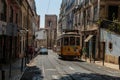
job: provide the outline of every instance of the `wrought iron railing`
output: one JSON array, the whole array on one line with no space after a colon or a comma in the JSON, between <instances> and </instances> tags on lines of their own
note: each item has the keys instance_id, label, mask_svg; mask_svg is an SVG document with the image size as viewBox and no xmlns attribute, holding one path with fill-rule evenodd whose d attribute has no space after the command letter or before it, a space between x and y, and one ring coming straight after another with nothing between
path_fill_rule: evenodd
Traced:
<instances>
[{"instance_id":1,"label":"wrought iron railing","mask_svg":"<svg viewBox=\"0 0 120 80\"><path fill-rule=\"evenodd\" d=\"M110 31L120 34L120 22L113 21L107 20L102 20L100 24L100 27L103 28L104 28Z\"/></svg>"}]
</instances>

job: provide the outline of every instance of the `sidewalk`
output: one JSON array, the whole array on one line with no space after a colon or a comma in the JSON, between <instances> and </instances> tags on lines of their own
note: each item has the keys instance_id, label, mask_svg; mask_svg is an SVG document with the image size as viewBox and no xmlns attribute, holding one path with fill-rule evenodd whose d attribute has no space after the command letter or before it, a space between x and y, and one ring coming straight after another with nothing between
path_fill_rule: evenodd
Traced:
<instances>
[{"instance_id":1,"label":"sidewalk","mask_svg":"<svg viewBox=\"0 0 120 80\"><path fill-rule=\"evenodd\" d=\"M104 65L103 65L103 61L95 61L95 64L101 66L104 66L112 69L119 70L119 65L111 63L105 62L104 60ZM87 62L90 63L90 59L87 59ZM93 59L91 62L92 63L94 63ZM82 58L82 60L86 61L86 60Z\"/></svg>"},{"instance_id":2,"label":"sidewalk","mask_svg":"<svg viewBox=\"0 0 120 80\"><path fill-rule=\"evenodd\" d=\"M110 63L104 62L104 66L107 67L114 69L119 70L119 65ZM94 62L98 65L103 66L103 62L101 61L96 61Z\"/></svg>"}]
</instances>

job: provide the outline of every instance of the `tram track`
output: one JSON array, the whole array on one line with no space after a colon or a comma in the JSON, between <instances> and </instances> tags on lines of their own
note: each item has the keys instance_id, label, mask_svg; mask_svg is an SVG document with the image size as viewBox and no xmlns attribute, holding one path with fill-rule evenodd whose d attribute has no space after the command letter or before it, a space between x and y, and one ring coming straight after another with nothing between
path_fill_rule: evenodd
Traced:
<instances>
[{"instance_id":1,"label":"tram track","mask_svg":"<svg viewBox=\"0 0 120 80\"><path fill-rule=\"evenodd\" d=\"M70 75L70 73L69 73L65 70L61 67L62 66L60 65L65 66L65 64L63 64L55 58L54 57L55 60L54 61L57 61L55 62L52 61L54 60L50 60L53 59L53 58L50 59L48 56L48 58L49 60L52 65L54 65L55 68L61 77L63 77L62 80L77 80L75 79L74 78L74 77ZM55 66L56 63L57 66ZM59 67L58 68L58 66L59 66ZM68 75L69 74L69 77ZM58 78L58 80L59 80L59 79ZM60 78L60 80L61 80L61 79Z\"/></svg>"},{"instance_id":2,"label":"tram track","mask_svg":"<svg viewBox=\"0 0 120 80\"><path fill-rule=\"evenodd\" d=\"M95 65L94 63L91 63L91 64L87 63L87 62L81 62L79 61L79 64L78 61L73 61L72 65L74 63L77 66L81 67L82 68L89 71L93 73L96 73L96 74L103 74L103 75L106 75L107 74L111 76L116 76L116 75L119 76L119 75L116 74L119 73L118 71L112 70L108 68L106 68L102 66ZM93 69L94 66L97 66L95 67L96 69ZM84 65L81 65L80 63L84 64ZM89 66L89 67L86 67L86 66ZM94 64L94 66L92 64Z\"/></svg>"}]
</instances>

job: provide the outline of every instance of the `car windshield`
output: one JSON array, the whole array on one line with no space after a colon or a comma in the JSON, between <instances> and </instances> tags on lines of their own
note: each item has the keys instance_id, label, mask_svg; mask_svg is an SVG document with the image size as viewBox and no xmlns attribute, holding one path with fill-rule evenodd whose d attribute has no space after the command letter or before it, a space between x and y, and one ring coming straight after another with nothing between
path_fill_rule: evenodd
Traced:
<instances>
[{"instance_id":1,"label":"car windshield","mask_svg":"<svg viewBox=\"0 0 120 80\"><path fill-rule=\"evenodd\" d=\"M44 50L44 52L48 50L46 48L42 48L39 50L43 52Z\"/></svg>"}]
</instances>

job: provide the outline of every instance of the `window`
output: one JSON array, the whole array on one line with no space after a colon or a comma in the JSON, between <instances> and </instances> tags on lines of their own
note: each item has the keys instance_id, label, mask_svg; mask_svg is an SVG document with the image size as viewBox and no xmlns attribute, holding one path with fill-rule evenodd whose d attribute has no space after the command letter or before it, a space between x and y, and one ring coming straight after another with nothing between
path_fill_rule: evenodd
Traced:
<instances>
[{"instance_id":1,"label":"window","mask_svg":"<svg viewBox=\"0 0 120 80\"><path fill-rule=\"evenodd\" d=\"M61 44L62 46L64 41L62 37L61 39Z\"/></svg>"},{"instance_id":2,"label":"window","mask_svg":"<svg viewBox=\"0 0 120 80\"><path fill-rule=\"evenodd\" d=\"M91 9L89 9L91 8L87 9L87 24L89 24L90 20Z\"/></svg>"},{"instance_id":3,"label":"window","mask_svg":"<svg viewBox=\"0 0 120 80\"><path fill-rule=\"evenodd\" d=\"M6 21L6 10L7 8L5 0L0 0L0 20Z\"/></svg>"},{"instance_id":4,"label":"window","mask_svg":"<svg viewBox=\"0 0 120 80\"><path fill-rule=\"evenodd\" d=\"M108 9L108 18L109 20L113 20L118 18L118 6L109 6Z\"/></svg>"},{"instance_id":5,"label":"window","mask_svg":"<svg viewBox=\"0 0 120 80\"><path fill-rule=\"evenodd\" d=\"M57 46L60 46L60 38L57 42Z\"/></svg>"},{"instance_id":6,"label":"window","mask_svg":"<svg viewBox=\"0 0 120 80\"><path fill-rule=\"evenodd\" d=\"M51 27L52 25L52 21L48 21L48 26Z\"/></svg>"},{"instance_id":7,"label":"window","mask_svg":"<svg viewBox=\"0 0 120 80\"><path fill-rule=\"evenodd\" d=\"M93 21L97 21L98 17L98 13L97 15L98 11L97 6L95 6L94 9L94 14Z\"/></svg>"},{"instance_id":8,"label":"window","mask_svg":"<svg viewBox=\"0 0 120 80\"><path fill-rule=\"evenodd\" d=\"M58 40L57 45L58 46L60 46L60 42Z\"/></svg>"},{"instance_id":9,"label":"window","mask_svg":"<svg viewBox=\"0 0 120 80\"><path fill-rule=\"evenodd\" d=\"M64 39L64 45L69 45L69 39L70 38L66 37Z\"/></svg>"},{"instance_id":10,"label":"window","mask_svg":"<svg viewBox=\"0 0 120 80\"><path fill-rule=\"evenodd\" d=\"M76 40L76 45L80 45L80 37L77 37Z\"/></svg>"},{"instance_id":11,"label":"window","mask_svg":"<svg viewBox=\"0 0 120 80\"><path fill-rule=\"evenodd\" d=\"M113 46L112 42L109 42L109 50L112 51L113 47Z\"/></svg>"},{"instance_id":12,"label":"window","mask_svg":"<svg viewBox=\"0 0 120 80\"><path fill-rule=\"evenodd\" d=\"M70 45L75 45L75 37L70 37Z\"/></svg>"}]
</instances>

